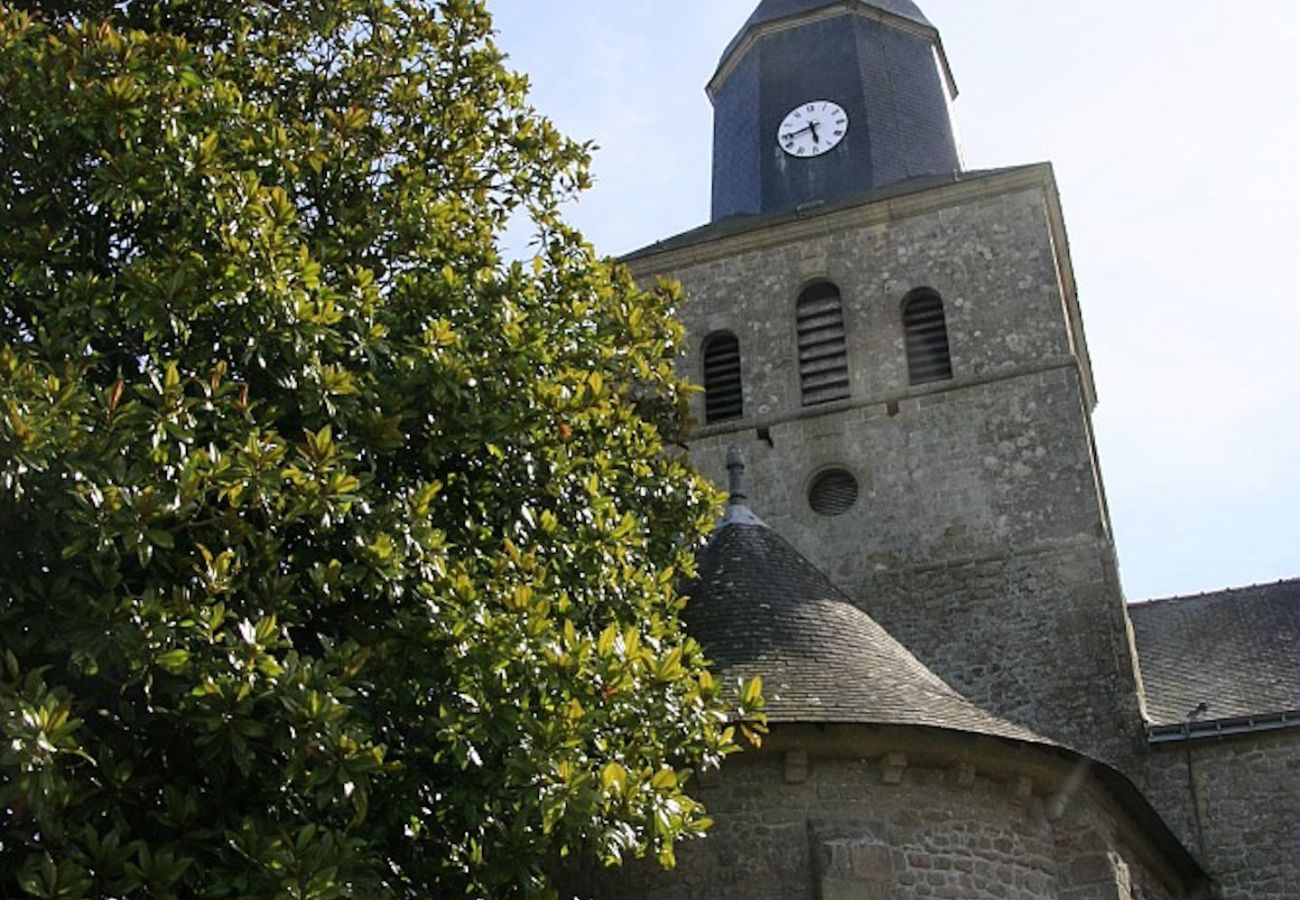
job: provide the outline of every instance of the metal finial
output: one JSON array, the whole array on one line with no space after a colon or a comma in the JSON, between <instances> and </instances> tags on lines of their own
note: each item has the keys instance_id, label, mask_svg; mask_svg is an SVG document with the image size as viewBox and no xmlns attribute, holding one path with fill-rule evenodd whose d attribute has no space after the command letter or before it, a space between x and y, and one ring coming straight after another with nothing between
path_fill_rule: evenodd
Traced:
<instances>
[{"instance_id":1,"label":"metal finial","mask_svg":"<svg viewBox=\"0 0 1300 900\"><path fill-rule=\"evenodd\" d=\"M729 478L730 505L737 505L742 504L747 498L744 488L744 480L746 465L745 455L739 446L733 445L728 448L726 462Z\"/></svg>"}]
</instances>

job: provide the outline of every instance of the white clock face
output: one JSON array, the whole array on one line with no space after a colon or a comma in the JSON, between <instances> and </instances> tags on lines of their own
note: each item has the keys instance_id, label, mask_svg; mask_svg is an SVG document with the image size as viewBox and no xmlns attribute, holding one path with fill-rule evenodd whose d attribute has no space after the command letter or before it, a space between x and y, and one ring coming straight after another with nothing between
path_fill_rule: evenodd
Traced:
<instances>
[{"instance_id":1,"label":"white clock face","mask_svg":"<svg viewBox=\"0 0 1300 900\"><path fill-rule=\"evenodd\" d=\"M832 101L818 100L805 103L791 111L782 122L778 130L778 143L785 153L793 157L806 158L819 156L832 150L844 139L849 127L848 114L842 107Z\"/></svg>"}]
</instances>

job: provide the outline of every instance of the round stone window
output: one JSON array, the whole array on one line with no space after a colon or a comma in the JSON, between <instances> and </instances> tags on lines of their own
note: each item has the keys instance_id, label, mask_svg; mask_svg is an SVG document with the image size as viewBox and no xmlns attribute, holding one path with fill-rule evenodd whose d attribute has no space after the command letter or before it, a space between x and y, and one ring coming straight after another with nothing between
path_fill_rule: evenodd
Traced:
<instances>
[{"instance_id":1,"label":"round stone window","mask_svg":"<svg viewBox=\"0 0 1300 900\"><path fill-rule=\"evenodd\" d=\"M819 474L813 481L809 490L809 503L814 512L822 516L835 517L849 512L857 502L859 495L859 486L855 477L845 469L830 469Z\"/></svg>"}]
</instances>

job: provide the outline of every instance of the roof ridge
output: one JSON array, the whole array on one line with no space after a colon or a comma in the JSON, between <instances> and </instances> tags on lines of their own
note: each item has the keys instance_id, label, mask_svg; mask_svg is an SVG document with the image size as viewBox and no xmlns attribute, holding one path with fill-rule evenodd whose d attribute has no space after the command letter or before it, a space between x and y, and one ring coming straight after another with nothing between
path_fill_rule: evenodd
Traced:
<instances>
[{"instance_id":1,"label":"roof ridge","mask_svg":"<svg viewBox=\"0 0 1300 900\"><path fill-rule=\"evenodd\" d=\"M1300 576L1290 578L1285 578L1270 582L1264 582L1187 594L1182 594L1151 598L1130 603L1129 608L1139 608L1159 604L1222 597L1230 595L1246 593L1293 584L1300 588Z\"/></svg>"}]
</instances>

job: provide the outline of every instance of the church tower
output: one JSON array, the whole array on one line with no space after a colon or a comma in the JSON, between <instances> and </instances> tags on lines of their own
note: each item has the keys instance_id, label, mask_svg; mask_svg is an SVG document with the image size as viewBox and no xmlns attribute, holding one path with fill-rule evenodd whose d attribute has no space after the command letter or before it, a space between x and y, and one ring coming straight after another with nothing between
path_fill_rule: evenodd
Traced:
<instances>
[{"instance_id":1,"label":"church tower","mask_svg":"<svg viewBox=\"0 0 1300 900\"><path fill-rule=\"evenodd\" d=\"M757 513L933 671L977 705L1098 758L1129 768L1142 742L1141 694L1092 434L1094 388L1055 181L1047 164L963 172L948 108L955 86L938 32L910 0L764 0L725 52L708 89L716 113L712 224L641 250L626 259L638 276L680 279L689 298L681 313L689 333L682 370L705 389L698 401L691 458L721 484L726 446L741 445L749 458Z\"/></svg>"}]
</instances>

